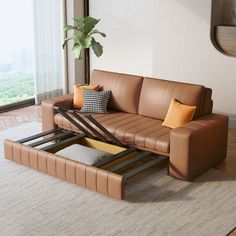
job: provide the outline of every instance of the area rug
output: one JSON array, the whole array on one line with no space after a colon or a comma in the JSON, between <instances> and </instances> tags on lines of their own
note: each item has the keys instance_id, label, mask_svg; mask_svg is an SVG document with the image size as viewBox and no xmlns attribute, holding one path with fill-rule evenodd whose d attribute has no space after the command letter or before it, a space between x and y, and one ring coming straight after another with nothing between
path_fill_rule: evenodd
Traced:
<instances>
[{"instance_id":1,"label":"area rug","mask_svg":"<svg viewBox=\"0 0 236 236\"><path fill-rule=\"evenodd\" d=\"M236 176L230 176L219 170L212 169L198 178L192 183L180 181L167 176L166 165L156 166L128 181L126 199L119 201L49 176L9 161L3 160L0 163L0 221L1 235L33 236L38 235L42 236L53 235L61 236L76 235L82 236L93 235L132 235L183 236L187 235L200 236L224 236L236 226Z\"/></svg>"},{"instance_id":2,"label":"area rug","mask_svg":"<svg viewBox=\"0 0 236 236\"><path fill-rule=\"evenodd\" d=\"M41 124L42 123L34 121L36 122L31 122L23 124L19 126L13 127L6 130L0 131L0 159L4 158L3 157L4 150L3 147L3 143L5 139L18 140L35 134L41 132L42 128L41 129Z\"/></svg>"}]
</instances>

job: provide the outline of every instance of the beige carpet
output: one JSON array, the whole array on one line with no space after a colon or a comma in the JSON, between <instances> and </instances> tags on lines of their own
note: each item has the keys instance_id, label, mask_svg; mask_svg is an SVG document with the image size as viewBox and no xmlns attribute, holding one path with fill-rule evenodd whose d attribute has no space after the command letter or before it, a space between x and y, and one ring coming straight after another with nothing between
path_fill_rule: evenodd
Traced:
<instances>
[{"instance_id":1,"label":"beige carpet","mask_svg":"<svg viewBox=\"0 0 236 236\"><path fill-rule=\"evenodd\" d=\"M226 235L236 224L236 177L225 176L221 171L212 169L191 184L173 179L166 175L166 167L161 167L157 174L157 167L142 175L142 180L133 179L128 188L126 200L122 201L115 200L86 189L81 188L8 161L0 161L0 226L1 230L0 235L44 235L124 235L177 235L221 236Z\"/></svg>"},{"instance_id":2,"label":"beige carpet","mask_svg":"<svg viewBox=\"0 0 236 236\"><path fill-rule=\"evenodd\" d=\"M115 200L83 188L70 184L8 161L2 160L0 164L0 236L11 235L25 236L30 235L37 236L58 235L80 235L84 236L91 235L131 235L184 236L195 235L224 236L236 226L236 176L230 176L221 171L212 169L191 183L176 180L166 175L166 165L155 167L132 179L127 186L127 193L126 200L122 201ZM0 132L0 146L5 137L16 139L25 137L40 130L40 123L35 122Z\"/></svg>"},{"instance_id":3,"label":"beige carpet","mask_svg":"<svg viewBox=\"0 0 236 236\"><path fill-rule=\"evenodd\" d=\"M0 161L3 157L3 153L4 151L3 144L5 139L17 140L20 139L33 135L42 131L41 123L34 121L35 122L30 122L14 127L1 131L0 132Z\"/></svg>"}]
</instances>

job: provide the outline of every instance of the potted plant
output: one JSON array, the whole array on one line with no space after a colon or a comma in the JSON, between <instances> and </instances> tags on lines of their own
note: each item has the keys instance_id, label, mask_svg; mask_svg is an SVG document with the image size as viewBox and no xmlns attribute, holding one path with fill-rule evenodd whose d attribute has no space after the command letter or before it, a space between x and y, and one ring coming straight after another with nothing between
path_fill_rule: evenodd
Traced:
<instances>
[{"instance_id":1,"label":"potted plant","mask_svg":"<svg viewBox=\"0 0 236 236\"><path fill-rule=\"evenodd\" d=\"M87 49L92 48L93 51L97 57L101 56L103 52L103 47L100 43L95 40L95 35L99 33L102 37L106 37L105 33L100 32L99 30L95 29L95 27L100 20L101 19L96 19L92 17L88 16L89 17L81 18L83 17L74 19L74 25L65 25L64 28L66 31L73 30L74 34L64 40L63 47L63 49L68 42L69 41L74 39L74 43L72 48L72 52L75 58L77 59L81 59L82 57L82 53L81 53L83 49Z\"/></svg>"}]
</instances>

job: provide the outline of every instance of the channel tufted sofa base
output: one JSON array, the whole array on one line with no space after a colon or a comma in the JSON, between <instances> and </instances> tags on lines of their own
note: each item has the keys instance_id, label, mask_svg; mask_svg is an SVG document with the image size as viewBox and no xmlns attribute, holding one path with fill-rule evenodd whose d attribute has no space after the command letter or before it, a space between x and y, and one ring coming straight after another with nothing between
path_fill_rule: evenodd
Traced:
<instances>
[{"instance_id":1,"label":"channel tufted sofa base","mask_svg":"<svg viewBox=\"0 0 236 236\"><path fill-rule=\"evenodd\" d=\"M89 189L117 199L124 199L124 180L123 176L101 169L81 163L67 159L45 151L36 149L20 143L13 141L9 140L5 140L4 145L5 154L5 158L9 160L52 176L63 180Z\"/></svg>"}]
</instances>

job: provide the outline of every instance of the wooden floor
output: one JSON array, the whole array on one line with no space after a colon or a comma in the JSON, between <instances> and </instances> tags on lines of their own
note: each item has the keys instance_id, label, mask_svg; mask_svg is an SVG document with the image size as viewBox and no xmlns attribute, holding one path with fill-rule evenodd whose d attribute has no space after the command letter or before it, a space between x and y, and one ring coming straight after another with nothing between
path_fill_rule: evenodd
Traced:
<instances>
[{"instance_id":1,"label":"wooden floor","mask_svg":"<svg viewBox=\"0 0 236 236\"><path fill-rule=\"evenodd\" d=\"M20 109L16 109L8 112L0 113L0 131L11 127L17 126L21 124L34 121L38 121L41 122L41 107L39 106L29 106Z\"/></svg>"},{"instance_id":2,"label":"wooden floor","mask_svg":"<svg viewBox=\"0 0 236 236\"><path fill-rule=\"evenodd\" d=\"M35 121L41 121L41 107L39 106L31 106L27 107L3 113L0 113L0 131L11 127L17 126L24 123ZM228 140L228 151L226 161L218 166L216 168L224 171L231 174L236 174L236 130L234 129L229 129ZM232 236L236 236L236 229L229 235Z\"/></svg>"}]
</instances>

